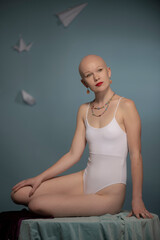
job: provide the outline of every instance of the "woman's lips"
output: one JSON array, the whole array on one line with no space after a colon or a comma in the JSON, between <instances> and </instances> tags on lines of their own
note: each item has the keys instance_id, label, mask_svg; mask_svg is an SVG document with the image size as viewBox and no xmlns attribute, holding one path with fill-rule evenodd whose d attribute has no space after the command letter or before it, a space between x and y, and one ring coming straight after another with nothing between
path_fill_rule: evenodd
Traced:
<instances>
[{"instance_id":1,"label":"woman's lips","mask_svg":"<svg viewBox=\"0 0 160 240\"><path fill-rule=\"evenodd\" d=\"M101 86L103 82L100 82L95 85L97 86Z\"/></svg>"}]
</instances>

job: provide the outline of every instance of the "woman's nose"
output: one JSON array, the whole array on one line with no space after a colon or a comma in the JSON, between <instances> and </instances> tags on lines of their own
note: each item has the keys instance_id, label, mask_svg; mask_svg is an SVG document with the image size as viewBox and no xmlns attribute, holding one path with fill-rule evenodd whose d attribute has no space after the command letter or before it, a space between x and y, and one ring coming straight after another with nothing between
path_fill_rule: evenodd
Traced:
<instances>
[{"instance_id":1,"label":"woman's nose","mask_svg":"<svg viewBox=\"0 0 160 240\"><path fill-rule=\"evenodd\" d=\"M99 79L99 75L97 74L93 74L95 80L98 80Z\"/></svg>"}]
</instances>

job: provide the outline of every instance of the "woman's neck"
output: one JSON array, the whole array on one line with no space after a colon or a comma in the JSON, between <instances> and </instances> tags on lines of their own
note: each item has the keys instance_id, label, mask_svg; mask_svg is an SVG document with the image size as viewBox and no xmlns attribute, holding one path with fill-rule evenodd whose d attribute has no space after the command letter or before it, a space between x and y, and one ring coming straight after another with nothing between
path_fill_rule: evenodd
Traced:
<instances>
[{"instance_id":1,"label":"woman's neck","mask_svg":"<svg viewBox=\"0 0 160 240\"><path fill-rule=\"evenodd\" d=\"M111 98L114 93L111 89L112 88L107 89L106 91L102 92L95 93L95 98L94 103L99 106L103 106L108 100L109 102L110 97Z\"/></svg>"}]
</instances>

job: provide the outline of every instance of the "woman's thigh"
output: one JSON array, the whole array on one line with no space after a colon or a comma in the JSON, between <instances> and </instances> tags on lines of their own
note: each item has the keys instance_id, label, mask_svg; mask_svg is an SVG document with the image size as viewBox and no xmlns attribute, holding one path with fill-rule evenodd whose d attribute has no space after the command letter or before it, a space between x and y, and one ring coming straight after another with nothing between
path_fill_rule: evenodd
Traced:
<instances>
[{"instance_id":1,"label":"woman's thigh","mask_svg":"<svg viewBox=\"0 0 160 240\"><path fill-rule=\"evenodd\" d=\"M32 199L42 195L51 195L53 196L55 194L67 194L65 195L72 194L83 194L83 170L78 172L66 175L56 177L43 182L31 197L29 197L29 193L31 189L31 187L29 186L24 187L19 190L15 193L12 193L12 198L16 203L21 204L27 205L29 202Z\"/></svg>"},{"instance_id":2,"label":"woman's thigh","mask_svg":"<svg viewBox=\"0 0 160 240\"><path fill-rule=\"evenodd\" d=\"M29 204L29 209L34 212L45 216L61 217L72 216L97 216L102 215L107 213L114 214L118 213L121 209L116 197L113 195L103 195L93 194L71 195L65 195L61 194L63 195L45 195L32 199Z\"/></svg>"}]
</instances>

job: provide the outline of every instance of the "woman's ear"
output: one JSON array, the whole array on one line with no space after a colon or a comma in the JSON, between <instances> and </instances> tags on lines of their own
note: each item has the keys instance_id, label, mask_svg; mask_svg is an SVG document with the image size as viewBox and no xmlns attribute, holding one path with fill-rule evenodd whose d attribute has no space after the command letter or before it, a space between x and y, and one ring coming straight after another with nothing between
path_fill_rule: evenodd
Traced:
<instances>
[{"instance_id":1,"label":"woman's ear","mask_svg":"<svg viewBox=\"0 0 160 240\"><path fill-rule=\"evenodd\" d=\"M111 68L109 67L107 67L107 70L109 78L111 77Z\"/></svg>"}]
</instances>

